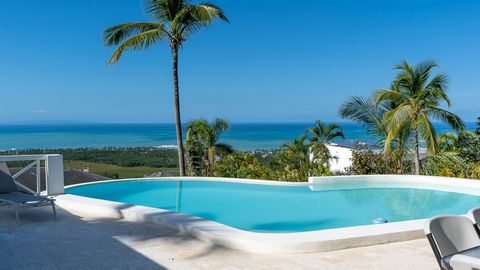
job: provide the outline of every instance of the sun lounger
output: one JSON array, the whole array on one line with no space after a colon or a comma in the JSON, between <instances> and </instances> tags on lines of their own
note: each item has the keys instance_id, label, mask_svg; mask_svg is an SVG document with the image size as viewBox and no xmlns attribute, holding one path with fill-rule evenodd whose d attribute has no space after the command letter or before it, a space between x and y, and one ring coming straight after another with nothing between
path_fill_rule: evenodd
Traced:
<instances>
[{"instance_id":1,"label":"sun lounger","mask_svg":"<svg viewBox=\"0 0 480 270\"><path fill-rule=\"evenodd\" d=\"M466 217L460 216L447 215L445 216L438 216L431 219L426 223L424 230L439 264L441 269L455 270L474 269L480 269L480 239L476 227L472 221Z\"/></svg>"},{"instance_id":2,"label":"sun lounger","mask_svg":"<svg viewBox=\"0 0 480 270\"><path fill-rule=\"evenodd\" d=\"M56 220L56 216L55 203L53 199L43 196L32 194L26 193L18 189L13 178L5 168L4 166L0 171L0 203L5 203L9 205L14 209L16 218L17 224L20 224L19 215L18 211L20 207L31 206L38 206L48 204L52 206L54 217Z\"/></svg>"}]
</instances>

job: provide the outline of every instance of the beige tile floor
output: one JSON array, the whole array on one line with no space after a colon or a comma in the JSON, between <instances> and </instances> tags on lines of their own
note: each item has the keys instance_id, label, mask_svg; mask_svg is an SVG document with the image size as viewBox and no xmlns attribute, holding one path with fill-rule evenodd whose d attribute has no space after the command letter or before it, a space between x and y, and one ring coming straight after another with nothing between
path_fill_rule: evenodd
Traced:
<instances>
[{"instance_id":1,"label":"beige tile floor","mask_svg":"<svg viewBox=\"0 0 480 270\"><path fill-rule=\"evenodd\" d=\"M45 207L30 209L26 208L21 210L22 225L17 226L12 212L7 207L0 207L0 269L146 269L336 269L381 269L398 270L419 269L423 270L438 269L432 253L425 239L329 252L304 254L253 254L219 247L173 231L162 228L158 225L135 223L77 213L72 213L59 208L58 220L54 221L49 207Z\"/></svg>"}]
</instances>

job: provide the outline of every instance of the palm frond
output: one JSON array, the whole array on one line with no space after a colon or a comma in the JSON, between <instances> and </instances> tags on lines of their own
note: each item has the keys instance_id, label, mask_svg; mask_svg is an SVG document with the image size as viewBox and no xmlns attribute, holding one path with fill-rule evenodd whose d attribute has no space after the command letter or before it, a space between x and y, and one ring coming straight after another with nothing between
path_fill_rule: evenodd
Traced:
<instances>
[{"instance_id":1,"label":"palm frond","mask_svg":"<svg viewBox=\"0 0 480 270\"><path fill-rule=\"evenodd\" d=\"M211 125L212 125L212 128L217 132L228 132L230 128L230 125L228 121L224 119L218 118L216 118Z\"/></svg>"},{"instance_id":2,"label":"palm frond","mask_svg":"<svg viewBox=\"0 0 480 270\"><path fill-rule=\"evenodd\" d=\"M356 96L352 96L347 99L340 107L339 112L341 118L348 119L354 122L362 124L366 126L370 134L381 134L382 136L386 136L386 131L382 124L382 119L385 112L384 107L373 104L371 100L362 97Z\"/></svg>"},{"instance_id":3,"label":"palm frond","mask_svg":"<svg viewBox=\"0 0 480 270\"><path fill-rule=\"evenodd\" d=\"M410 104L406 103L399 106L385 113L383 120L387 128L387 130L394 130L395 135L396 134L401 131L401 129L407 125L413 118L413 110Z\"/></svg>"},{"instance_id":4,"label":"palm frond","mask_svg":"<svg viewBox=\"0 0 480 270\"><path fill-rule=\"evenodd\" d=\"M427 145L428 152L429 154L433 154L437 153L438 148L437 143L437 138L436 131L432 124L429 120L427 116L428 115L421 113L423 114L420 114L417 120L414 124L416 126L420 129L422 139L426 141Z\"/></svg>"},{"instance_id":5,"label":"palm frond","mask_svg":"<svg viewBox=\"0 0 480 270\"><path fill-rule=\"evenodd\" d=\"M111 46L120 44L123 41L135 35L148 31L157 29L164 31L163 27L164 27L162 23L150 22L134 22L130 23L121 24L111 27L107 28L104 32L104 44L107 46Z\"/></svg>"},{"instance_id":6,"label":"palm frond","mask_svg":"<svg viewBox=\"0 0 480 270\"><path fill-rule=\"evenodd\" d=\"M414 69L415 79L415 85L417 85L417 91L424 89L430 76L430 74L432 69L438 66L434 61L425 61L416 65Z\"/></svg>"},{"instance_id":7,"label":"palm frond","mask_svg":"<svg viewBox=\"0 0 480 270\"><path fill-rule=\"evenodd\" d=\"M446 90L448 81L447 76L446 74L440 74L442 73L435 75L433 79L429 82L427 86L425 87L426 99L431 99L431 101L436 102L442 100L446 102L449 108L451 105L451 101L446 93Z\"/></svg>"},{"instance_id":8,"label":"palm frond","mask_svg":"<svg viewBox=\"0 0 480 270\"><path fill-rule=\"evenodd\" d=\"M449 125L456 131L460 131L466 128L465 124L462 119L458 116L446 110L436 107L427 107L425 111L425 113L429 116L433 117L434 119L439 120Z\"/></svg>"},{"instance_id":9,"label":"palm frond","mask_svg":"<svg viewBox=\"0 0 480 270\"><path fill-rule=\"evenodd\" d=\"M437 136L437 142L439 150L439 152L453 151L455 148L456 143L457 145L458 139L458 138L456 134L452 133L443 133Z\"/></svg>"},{"instance_id":10,"label":"palm frond","mask_svg":"<svg viewBox=\"0 0 480 270\"><path fill-rule=\"evenodd\" d=\"M199 21L205 24L211 23L213 20L217 18L226 22L229 22L228 18L227 18L222 10L222 9L215 5L210 3L203 3L194 6L194 17Z\"/></svg>"},{"instance_id":11,"label":"palm frond","mask_svg":"<svg viewBox=\"0 0 480 270\"><path fill-rule=\"evenodd\" d=\"M114 52L109 60L108 64L111 65L117 62L120 58L124 51L129 50L135 50L146 49L164 39L165 38L165 32L159 29L152 29L154 30L145 31L138 34L125 40Z\"/></svg>"},{"instance_id":12,"label":"palm frond","mask_svg":"<svg viewBox=\"0 0 480 270\"><path fill-rule=\"evenodd\" d=\"M162 22L173 21L176 15L188 4L186 0L146 0L145 5L145 13L149 14L158 20Z\"/></svg>"},{"instance_id":13,"label":"palm frond","mask_svg":"<svg viewBox=\"0 0 480 270\"><path fill-rule=\"evenodd\" d=\"M224 21L229 23L229 21L223 12L220 8L212 4L208 3L205 3L197 5L191 5L187 6L180 11L175 17L172 21L172 29L177 33L184 38L194 32L212 23L215 19L219 19Z\"/></svg>"},{"instance_id":14,"label":"palm frond","mask_svg":"<svg viewBox=\"0 0 480 270\"><path fill-rule=\"evenodd\" d=\"M333 124L326 124L319 120L318 119L315 123L315 127L313 128L307 128L305 132L305 137L306 135L309 139L311 144L312 142L319 143L326 143L338 137L343 138L344 140L345 137L343 131L343 130L340 125L332 123Z\"/></svg>"},{"instance_id":15,"label":"palm frond","mask_svg":"<svg viewBox=\"0 0 480 270\"><path fill-rule=\"evenodd\" d=\"M401 103L406 102L410 99L404 94L402 92L390 89L380 89L375 92L374 97L374 103L378 105L382 102L387 101L389 101L395 103Z\"/></svg>"}]
</instances>

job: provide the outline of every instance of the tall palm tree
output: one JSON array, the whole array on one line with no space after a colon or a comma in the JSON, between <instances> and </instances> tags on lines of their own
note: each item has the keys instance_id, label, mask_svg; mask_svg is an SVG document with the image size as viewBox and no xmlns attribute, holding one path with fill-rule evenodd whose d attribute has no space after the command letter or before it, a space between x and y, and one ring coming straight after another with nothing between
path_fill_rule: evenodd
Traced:
<instances>
[{"instance_id":1,"label":"tall palm tree","mask_svg":"<svg viewBox=\"0 0 480 270\"><path fill-rule=\"evenodd\" d=\"M449 108L451 106L451 102L446 93L447 81L447 76L444 74L437 74L430 80L432 69L438 66L435 62L423 62L411 67L408 62L404 61L394 68L400 70L395 81L396 89L380 89L375 94L375 103L378 104L385 101L392 102L399 105L387 112L382 120L385 124L388 132L384 149L388 150L391 146L391 141L406 127L413 129L413 141L415 161L415 174L420 174L420 166L419 143L420 138L426 141L428 151L431 155L437 152L437 138L435 129L432 124L431 119L439 120L448 124L455 130L462 130L465 126L462 120L456 115L440 107L442 101L446 103Z\"/></svg>"},{"instance_id":2,"label":"tall palm tree","mask_svg":"<svg viewBox=\"0 0 480 270\"><path fill-rule=\"evenodd\" d=\"M134 22L116 25L105 30L104 35L104 43L108 46L118 46L109 60L109 65L116 63L124 52L128 50L136 50L147 49L151 46L161 42L169 42L173 58L174 105L175 111L176 128L178 149L180 177L185 175L184 152L182 138L182 125L181 127L178 69L178 52L188 37L198 30L211 24L215 19L219 19L228 22L228 20L220 8L210 3L194 4L187 0L147 0L145 11L155 19L155 22Z\"/></svg>"},{"instance_id":3,"label":"tall palm tree","mask_svg":"<svg viewBox=\"0 0 480 270\"><path fill-rule=\"evenodd\" d=\"M218 118L210 123L207 120L203 119L196 120L191 122L186 125L187 133L187 146L186 144L189 165L192 161L194 166L189 166L194 171L198 171L198 165L203 165L205 173L208 177L212 174L217 154L229 154L233 152L233 148L227 144L218 142L222 133L228 132L230 127L229 123L223 119ZM202 161L198 160L201 156Z\"/></svg>"},{"instance_id":4,"label":"tall palm tree","mask_svg":"<svg viewBox=\"0 0 480 270\"><path fill-rule=\"evenodd\" d=\"M343 130L339 125L335 124L326 124L319 120L315 121L315 127L306 129L306 135L309 136L309 143L311 152L314 156L319 158L319 161L324 162L328 166L328 162L331 157L330 152L325 144L336 138L345 138Z\"/></svg>"}]
</instances>

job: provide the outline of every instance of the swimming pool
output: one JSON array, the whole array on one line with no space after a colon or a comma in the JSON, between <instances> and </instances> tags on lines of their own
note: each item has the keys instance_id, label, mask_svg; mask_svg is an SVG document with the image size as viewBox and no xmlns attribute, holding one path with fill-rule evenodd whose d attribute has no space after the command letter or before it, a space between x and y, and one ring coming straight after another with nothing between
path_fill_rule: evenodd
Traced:
<instances>
[{"instance_id":1,"label":"swimming pool","mask_svg":"<svg viewBox=\"0 0 480 270\"><path fill-rule=\"evenodd\" d=\"M336 189L324 189L307 185L271 185L228 182L212 179L205 181L191 181L184 179L172 179L150 180L117 181L90 184L67 188L65 193L134 205L138 205L174 211L211 220L235 228L252 232L273 233L301 232L367 225L378 222L395 222L422 219L441 214L465 214L469 209L480 205L480 197L476 195L422 188L402 187L387 188L380 186L367 186Z\"/></svg>"},{"instance_id":2,"label":"swimming pool","mask_svg":"<svg viewBox=\"0 0 480 270\"><path fill-rule=\"evenodd\" d=\"M56 203L62 208L75 213L112 218L133 222L147 222L188 234L216 245L258 253L300 253L325 251L425 238L423 228L427 218L440 214L466 214L470 208L480 206L480 181L442 177L402 175L364 175L355 176L310 177L308 183L289 183L274 181L220 178L196 177L115 180L69 186L65 190L65 194L56 196ZM387 223L373 224L379 221L388 221Z\"/></svg>"}]
</instances>

